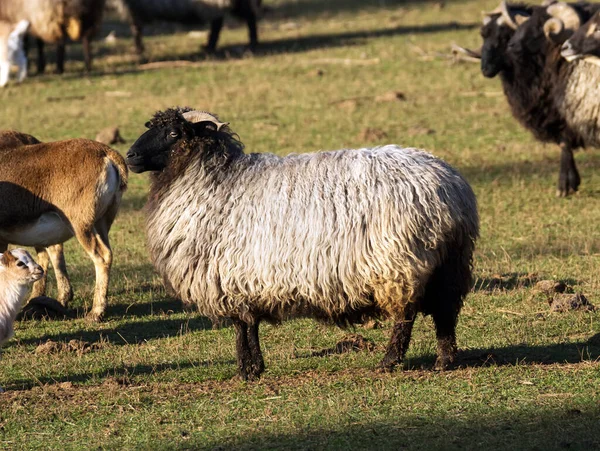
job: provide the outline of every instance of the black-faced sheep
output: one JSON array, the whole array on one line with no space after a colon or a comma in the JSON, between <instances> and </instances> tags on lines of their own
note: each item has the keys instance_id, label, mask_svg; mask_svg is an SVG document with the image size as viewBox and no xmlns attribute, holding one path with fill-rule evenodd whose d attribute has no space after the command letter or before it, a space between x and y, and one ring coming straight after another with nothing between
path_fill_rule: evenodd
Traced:
<instances>
[{"instance_id":1,"label":"black-faced sheep","mask_svg":"<svg viewBox=\"0 0 600 451\"><path fill-rule=\"evenodd\" d=\"M569 4L557 2L545 7L529 7L521 5L508 5L503 1L500 8L486 16L481 32L484 41L481 51L481 69L485 77L493 77L499 74L505 93L514 116L541 141L559 144L561 148L561 159L557 195L566 196L578 190L580 179L572 152L579 147L600 145L599 103L593 100L600 86L600 71L589 65L583 65L577 62L570 64L560 56L561 46L570 34L579 27L581 20L589 17L599 8L600 4Z\"/></svg>"},{"instance_id":2,"label":"black-faced sheep","mask_svg":"<svg viewBox=\"0 0 600 451\"><path fill-rule=\"evenodd\" d=\"M290 317L307 316L343 325L374 316L390 316L397 320L381 366L388 371L401 362L409 344L413 323L418 312L432 315L436 326L438 345L437 368L444 368L454 361L456 351L455 328L464 297L470 291L472 254L478 233L477 201L468 183L448 164L423 151L390 145L371 149L346 150L279 157L272 154L246 154L233 132L211 114L185 109L171 109L156 114L127 154L127 164L133 172L152 171L147 220L148 245L154 266L185 303L196 303L201 313L211 318L231 318L235 327L239 372L244 379L255 379L265 370L257 332L260 321L277 322Z\"/></svg>"},{"instance_id":3,"label":"black-faced sheep","mask_svg":"<svg viewBox=\"0 0 600 451\"><path fill-rule=\"evenodd\" d=\"M0 142L27 142L32 144L0 147L0 251L6 250L8 244L14 244L52 250L56 246L75 236L95 265L96 281L93 306L88 318L94 320L102 319L106 306L112 255L108 237L109 231L117 213L127 182L127 170L123 157L107 146L92 140L76 139L46 143L35 143L35 138L15 132L2 132L0 136ZM65 276L64 260L55 260L59 249L49 253L58 276L63 271ZM7 135L6 141L1 137Z\"/></svg>"},{"instance_id":4,"label":"black-faced sheep","mask_svg":"<svg viewBox=\"0 0 600 451\"><path fill-rule=\"evenodd\" d=\"M592 64L600 65L600 11L598 11L565 42L561 49L561 55L570 62L582 59Z\"/></svg>"},{"instance_id":5,"label":"black-faced sheep","mask_svg":"<svg viewBox=\"0 0 600 451\"><path fill-rule=\"evenodd\" d=\"M255 49L258 43L257 30L257 21L261 0L107 0L107 5L118 12L123 19L129 22L134 39L137 53L142 54L144 50L142 39L142 31L144 25L152 22L159 21L193 24L202 24L210 21L210 32L206 50L209 54L215 51L224 20L225 15L229 14L246 21L249 32L250 50Z\"/></svg>"}]
</instances>

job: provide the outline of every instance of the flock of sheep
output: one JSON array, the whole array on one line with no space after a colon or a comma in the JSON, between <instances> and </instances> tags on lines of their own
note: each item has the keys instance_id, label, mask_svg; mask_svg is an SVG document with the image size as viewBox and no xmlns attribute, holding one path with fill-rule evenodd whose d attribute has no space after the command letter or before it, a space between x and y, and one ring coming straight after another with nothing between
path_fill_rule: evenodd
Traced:
<instances>
[{"instance_id":1,"label":"flock of sheep","mask_svg":"<svg viewBox=\"0 0 600 451\"><path fill-rule=\"evenodd\" d=\"M100 320L105 310L112 254L107 236L127 185L128 169L135 173L150 172L151 185L146 208L148 247L154 266L166 284L184 303L197 305L199 312L213 319L229 318L234 324L239 373L243 379L257 379L265 369L257 331L262 321L277 323L293 317L310 317L344 326L375 317L391 317L395 321L381 367L388 371L401 363L408 347L416 314L432 315L439 350L435 368L444 369L453 364L457 351L455 329L463 301L471 288L473 251L480 230L475 195L466 180L448 164L423 151L394 145L286 156L247 153L234 130L214 114L189 108L172 108L156 113L146 125L148 129L130 148L125 159L106 145L82 138L43 144L32 136L12 131L0 132L0 252L0 343L10 336L15 315L27 294L24 288L34 282L34 296L43 294L49 258L58 278L58 300L65 306L72 296L61 244L75 235L96 266L96 287L90 319ZM483 48L471 54L480 55L483 74L491 78L499 73L514 115L541 140L559 143L562 147L559 194L566 195L577 190L580 182L572 152L576 146L595 145L600 136L598 108L585 94L599 86L597 77L600 39L600 5L553 3L539 6L509 6L504 0L498 9L486 15L482 28ZM38 265L21 249L6 251L9 244L33 246L38 253Z\"/></svg>"},{"instance_id":2,"label":"flock of sheep","mask_svg":"<svg viewBox=\"0 0 600 451\"><path fill-rule=\"evenodd\" d=\"M141 54L144 50L142 39L143 26L154 21L170 21L180 23L199 24L210 23L210 32L205 51L214 52L226 14L246 21L249 31L250 48L253 49L258 44L257 29L257 21L260 11L261 0L0 0L0 87L5 86L8 81L8 72L11 65L19 66L18 82L26 76L26 60L24 61L23 39L26 32L36 39L38 50L37 71L42 74L45 69L44 43L57 43L57 72L62 73L64 69L65 47L67 40L82 41L86 70L91 71L92 61L90 43L100 27L106 9L114 11L124 20L129 23L135 42L136 51Z\"/></svg>"}]
</instances>

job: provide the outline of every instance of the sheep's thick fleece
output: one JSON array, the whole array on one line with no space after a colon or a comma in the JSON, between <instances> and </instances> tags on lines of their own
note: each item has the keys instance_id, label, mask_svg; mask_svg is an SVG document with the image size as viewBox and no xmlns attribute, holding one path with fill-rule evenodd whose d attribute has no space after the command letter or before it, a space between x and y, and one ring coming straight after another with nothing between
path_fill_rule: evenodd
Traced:
<instances>
[{"instance_id":1,"label":"sheep's thick fleece","mask_svg":"<svg viewBox=\"0 0 600 451\"><path fill-rule=\"evenodd\" d=\"M448 252L464 252L469 262L478 232L478 219L475 196L467 182L448 164L420 150L389 145L383 147L336 151L280 157L270 154L229 154L226 161L210 166L201 158L193 158L169 186L156 187L148 209L148 241L153 261L159 271L185 302L197 304L201 313L210 317L237 317L251 322L257 317L276 321L292 316L314 315L315 311L325 318L343 318L347 312L366 310L375 305L380 312L393 316L401 315L407 302L416 300L423 291L431 274L443 261Z\"/></svg>"}]
</instances>

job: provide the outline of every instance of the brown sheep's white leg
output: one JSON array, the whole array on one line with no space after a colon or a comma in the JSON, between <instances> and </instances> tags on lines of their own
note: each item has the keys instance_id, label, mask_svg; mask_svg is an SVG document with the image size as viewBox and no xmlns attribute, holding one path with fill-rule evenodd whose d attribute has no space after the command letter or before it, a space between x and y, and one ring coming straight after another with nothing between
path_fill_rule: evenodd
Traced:
<instances>
[{"instance_id":1,"label":"brown sheep's white leg","mask_svg":"<svg viewBox=\"0 0 600 451\"><path fill-rule=\"evenodd\" d=\"M53 266L57 283L58 299L57 299L65 308L73 297L73 290L68 275L64 255L63 244L59 244L46 248Z\"/></svg>"},{"instance_id":2,"label":"brown sheep's white leg","mask_svg":"<svg viewBox=\"0 0 600 451\"><path fill-rule=\"evenodd\" d=\"M45 247L36 247L35 249L37 253L37 262L41 267L43 269L44 273L43 277L33 284L31 293L30 298L35 298L40 296L44 296L46 292L47 274L49 263L49 256Z\"/></svg>"},{"instance_id":3,"label":"brown sheep's white leg","mask_svg":"<svg viewBox=\"0 0 600 451\"><path fill-rule=\"evenodd\" d=\"M410 342L412 330L417 313L415 302L410 302L405 306L403 317L398 320L394 326L389 344L388 344L385 355L380 365L381 369L385 371L392 371L396 365L402 363Z\"/></svg>"},{"instance_id":4,"label":"brown sheep's white leg","mask_svg":"<svg viewBox=\"0 0 600 451\"><path fill-rule=\"evenodd\" d=\"M93 261L95 266L96 282L92 309L87 318L92 321L100 321L103 317L107 304L107 297L110 274L110 270L112 263L112 252L109 245L107 228L98 223L90 230L85 230L76 232L77 239Z\"/></svg>"}]
</instances>

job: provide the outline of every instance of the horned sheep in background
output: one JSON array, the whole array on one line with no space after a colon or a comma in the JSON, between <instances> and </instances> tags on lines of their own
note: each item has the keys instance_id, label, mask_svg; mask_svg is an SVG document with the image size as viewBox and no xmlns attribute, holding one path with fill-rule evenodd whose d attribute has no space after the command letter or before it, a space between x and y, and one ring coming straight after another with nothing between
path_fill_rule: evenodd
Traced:
<instances>
[{"instance_id":1,"label":"horned sheep in background","mask_svg":"<svg viewBox=\"0 0 600 451\"><path fill-rule=\"evenodd\" d=\"M561 159L557 195L566 196L578 190L580 183L580 178L572 152L579 147L600 145L600 117L598 103L593 100L600 95L600 69L578 62L569 63L560 56L562 43L579 27L582 20L586 20L599 8L600 4L554 2L548 6L532 7L520 5L509 5L503 0L499 9L487 14L481 32L484 41L481 51L481 69L485 77L492 78L499 74L508 101L514 117L540 141L559 144L561 148Z\"/></svg>"},{"instance_id":2,"label":"horned sheep in background","mask_svg":"<svg viewBox=\"0 0 600 451\"><path fill-rule=\"evenodd\" d=\"M438 342L437 368L444 369L454 361L456 352L455 326L464 298L470 290L474 244L478 234L478 218L475 195L466 181L448 164L423 151L390 145L376 148L292 155L283 158L272 154L247 154L231 129L211 114L184 109L160 111L146 124L150 129L140 136L127 153L127 164L132 172L152 171L150 192L147 207L147 240L153 263L166 282L185 303L196 303L201 313L213 319L230 318L235 326L238 365L242 379L256 379L265 370L257 332L261 321L275 322L294 317L311 317L344 326L375 316L393 317L396 322L381 366L389 371L402 361L410 341L413 323L418 312L433 315Z\"/></svg>"},{"instance_id":3,"label":"horned sheep in background","mask_svg":"<svg viewBox=\"0 0 600 451\"><path fill-rule=\"evenodd\" d=\"M96 281L93 306L88 318L99 321L105 312L112 257L108 234L119 208L122 196L127 186L127 168L123 159L118 153L107 146L92 140L76 139L55 142L41 143L32 136L16 132L0 132L0 251L6 250L8 243L35 247L38 252L48 248L57 277L59 300L66 304L72 295L62 252L62 243L75 236L95 265ZM44 266L48 264L47 257L39 262ZM42 286L34 295L43 294Z\"/></svg>"},{"instance_id":4,"label":"horned sheep in background","mask_svg":"<svg viewBox=\"0 0 600 451\"><path fill-rule=\"evenodd\" d=\"M215 51L225 16L229 14L246 21L249 32L250 49L254 50L258 44L257 27L257 22L261 0L107 0L107 6L117 11L121 18L129 23L133 34L137 53L141 54L145 51L142 39L143 26L151 22L160 21L193 24L202 24L210 21L210 33L206 49L210 53Z\"/></svg>"},{"instance_id":5,"label":"horned sheep in background","mask_svg":"<svg viewBox=\"0 0 600 451\"><path fill-rule=\"evenodd\" d=\"M561 49L561 55L570 62L580 60L596 65L600 65L600 11L598 11L567 40L563 45Z\"/></svg>"},{"instance_id":6,"label":"horned sheep in background","mask_svg":"<svg viewBox=\"0 0 600 451\"><path fill-rule=\"evenodd\" d=\"M82 40L86 70L91 70L91 55L90 42L97 31L102 20L105 0L0 0L0 21L15 24L23 19L30 22L29 33L38 39L38 55L37 68L39 73L44 73L46 62L43 49L43 43L57 43L57 72L61 74L64 70L65 47L67 37L73 40Z\"/></svg>"}]
</instances>

